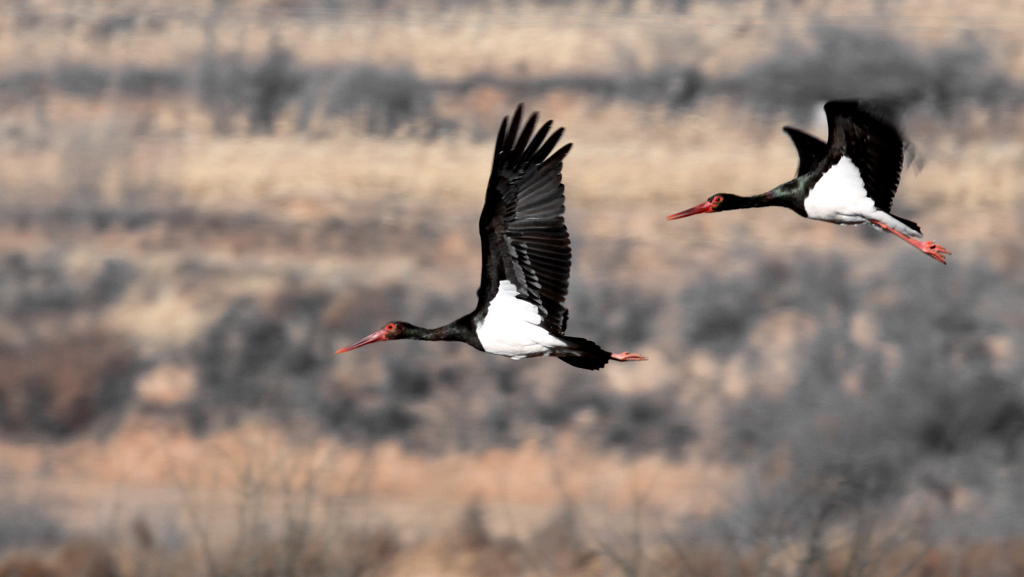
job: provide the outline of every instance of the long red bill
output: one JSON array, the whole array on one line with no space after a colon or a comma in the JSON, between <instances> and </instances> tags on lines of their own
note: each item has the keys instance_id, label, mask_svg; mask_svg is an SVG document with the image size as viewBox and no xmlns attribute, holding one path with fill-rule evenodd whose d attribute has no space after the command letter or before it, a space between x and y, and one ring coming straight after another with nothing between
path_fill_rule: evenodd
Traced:
<instances>
[{"instance_id":1,"label":"long red bill","mask_svg":"<svg viewBox=\"0 0 1024 577\"><path fill-rule=\"evenodd\" d=\"M694 215L703 213L712 212L714 209L714 205L709 201L706 202L684 211L667 216L667 220L675 220Z\"/></svg>"},{"instance_id":2,"label":"long red bill","mask_svg":"<svg viewBox=\"0 0 1024 577\"><path fill-rule=\"evenodd\" d=\"M372 343L387 340L386 330L382 329L371 334L359 341L349 346L343 348L336 351L336 354L347 352Z\"/></svg>"}]
</instances>

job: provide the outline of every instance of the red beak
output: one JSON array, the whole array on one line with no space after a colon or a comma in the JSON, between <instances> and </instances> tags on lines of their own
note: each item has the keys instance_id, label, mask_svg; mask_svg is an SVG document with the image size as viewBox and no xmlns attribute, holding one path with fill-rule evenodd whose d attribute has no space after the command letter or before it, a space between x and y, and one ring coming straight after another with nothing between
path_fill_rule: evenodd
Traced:
<instances>
[{"instance_id":1,"label":"red beak","mask_svg":"<svg viewBox=\"0 0 1024 577\"><path fill-rule=\"evenodd\" d=\"M337 350L336 354L347 352L372 343L387 340L386 330L382 329L371 334L359 341L347 347Z\"/></svg>"},{"instance_id":2,"label":"red beak","mask_svg":"<svg viewBox=\"0 0 1024 577\"><path fill-rule=\"evenodd\" d=\"M667 217L667 220L675 220L698 214L710 212L714 211L715 206L709 201L707 201L690 209L677 213L671 215Z\"/></svg>"}]
</instances>

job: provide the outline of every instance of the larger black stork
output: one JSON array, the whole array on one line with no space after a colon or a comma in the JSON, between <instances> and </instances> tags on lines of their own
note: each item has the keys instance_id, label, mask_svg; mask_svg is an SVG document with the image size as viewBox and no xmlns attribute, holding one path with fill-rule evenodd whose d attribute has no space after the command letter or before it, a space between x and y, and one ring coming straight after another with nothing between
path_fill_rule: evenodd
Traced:
<instances>
[{"instance_id":1,"label":"larger black stork","mask_svg":"<svg viewBox=\"0 0 1024 577\"><path fill-rule=\"evenodd\" d=\"M841 224L868 224L898 236L934 259L944 264L948 250L932 241L923 241L920 227L912 221L890 214L892 202L898 186L904 161L904 148L910 146L895 123L892 112L877 103L856 101L830 101L824 106L828 124L828 143L823 142L815 137L791 127L784 127L797 149L800 159L797 177L761 195L746 197L719 193L696 207L668 216L669 221L697 214L766 206L780 206L789 208L804 217Z\"/></svg>"},{"instance_id":2,"label":"larger black stork","mask_svg":"<svg viewBox=\"0 0 1024 577\"><path fill-rule=\"evenodd\" d=\"M336 352L343 353L374 342L407 339L434 341L462 341L484 352L518 359L539 356L555 356L575 367L593 370L602 368L610 360L625 362L647 360L642 356L626 352L611 354L589 340L564 335L569 313L565 305L571 260L569 235L564 220L564 186L561 182L561 164L572 146L568 144L551 154L565 130L560 128L547 137L553 122L548 121L533 135L538 113L532 114L520 131L522 104L515 111L510 125L506 116L499 130L491 174L479 223L483 260L477 307L474 311L442 327L427 330L404 322L392 322L357 342Z\"/></svg>"}]
</instances>

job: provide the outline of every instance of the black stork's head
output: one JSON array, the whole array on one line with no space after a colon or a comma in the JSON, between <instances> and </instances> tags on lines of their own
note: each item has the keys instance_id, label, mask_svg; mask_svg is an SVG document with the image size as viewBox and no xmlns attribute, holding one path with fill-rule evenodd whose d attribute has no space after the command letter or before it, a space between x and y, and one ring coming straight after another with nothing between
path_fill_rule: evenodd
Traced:
<instances>
[{"instance_id":1,"label":"black stork's head","mask_svg":"<svg viewBox=\"0 0 1024 577\"><path fill-rule=\"evenodd\" d=\"M748 198L730 194L723 193L714 195L704 202L690 209L670 215L666 220L675 220L698 214L713 212L718 212L743 208L747 208L749 204L745 202Z\"/></svg>"},{"instance_id":2,"label":"black stork's head","mask_svg":"<svg viewBox=\"0 0 1024 577\"><path fill-rule=\"evenodd\" d=\"M336 351L336 354L347 352L375 342L405 339L413 336L410 330L413 326L404 322L397 321L387 323L384 327L353 344Z\"/></svg>"}]
</instances>

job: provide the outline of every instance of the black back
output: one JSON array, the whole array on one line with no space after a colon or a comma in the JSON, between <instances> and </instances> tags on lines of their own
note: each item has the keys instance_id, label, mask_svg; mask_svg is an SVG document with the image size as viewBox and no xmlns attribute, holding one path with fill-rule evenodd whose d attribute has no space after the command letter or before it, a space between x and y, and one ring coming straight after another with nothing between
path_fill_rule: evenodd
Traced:
<instances>
[{"instance_id":1,"label":"black back","mask_svg":"<svg viewBox=\"0 0 1024 577\"><path fill-rule=\"evenodd\" d=\"M859 170L868 194L880 210L889 211L900 180L904 157L905 140L896 124L894 112L877 103L856 101L829 101L825 106L829 132L827 157L822 169L822 173L840 160L844 155L850 158Z\"/></svg>"},{"instance_id":2,"label":"black back","mask_svg":"<svg viewBox=\"0 0 1024 577\"><path fill-rule=\"evenodd\" d=\"M786 125L783 129L790 137L797 150L800 159L798 169L797 176L805 174L809 172L827 155L828 149L828 145L819 139L800 130Z\"/></svg>"},{"instance_id":3,"label":"black back","mask_svg":"<svg viewBox=\"0 0 1024 577\"><path fill-rule=\"evenodd\" d=\"M533 135L537 114L532 114L520 132L522 109L520 104L509 125L508 116L503 120L498 134L492 170L479 223L483 261L477 308L473 315L477 320L485 313L489 302L495 297L500 280L508 280L515 285L521 298L538 307L542 320L541 326L553 334L560 335L565 331L568 313L564 303L567 295L571 258L569 235L564 220L564 187L561 182L562 162L572 145L566 145L552 154L563 132L562 127L547 137L552 124L549 120Z\"/></svg>"}]
</instances>

